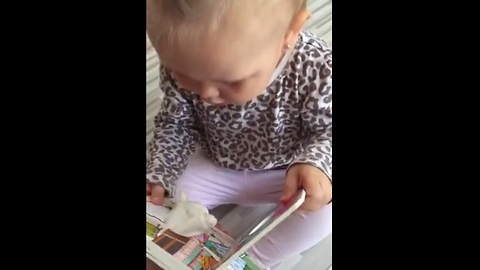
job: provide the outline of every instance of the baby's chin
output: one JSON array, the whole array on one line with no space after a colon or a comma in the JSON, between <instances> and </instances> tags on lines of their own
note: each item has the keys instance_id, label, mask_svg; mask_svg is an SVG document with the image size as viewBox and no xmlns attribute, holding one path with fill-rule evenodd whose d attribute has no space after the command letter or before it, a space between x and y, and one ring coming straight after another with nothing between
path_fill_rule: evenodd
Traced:
<instances>
[{"instance_id":1,"label":"baby's chin","mask_svg":"<svg viewBox=\"0 0 480 270\"><path fill-rule=\"evenodd\" d=\"M261 91L259 91L252 93L250 93L243 95L236 96L238 97L234 99L226 99L219 97L212 98L203 100L205 102L212 105L219 106L228 106L226 105L242 106L256 99L259 95L263 94L265 90Z\"/></svg>"},{"instance_id":2,"label":"baby's chin","mask_svg":"<svg viewBox=\"0 0 480 270\"><path fill-rule=\"evenodd\" d=\"M211 105L220 106L226 105L228 104L225 100L221 99L209 99L207 100L202 100L202 101Z\"/></svg>"},{"instance_id":3,"label":"baby's chin","mask_svg":"<svg viewBox=\"0 0 480 270\"><path fill-rule=\"evenodd\" d=\"M226 100L205 100L203 101L211 105L218 106L226 106L230 105L237 106L242 106L251 100L240 100L236 101Z\"/></svg>"}]
</instances>

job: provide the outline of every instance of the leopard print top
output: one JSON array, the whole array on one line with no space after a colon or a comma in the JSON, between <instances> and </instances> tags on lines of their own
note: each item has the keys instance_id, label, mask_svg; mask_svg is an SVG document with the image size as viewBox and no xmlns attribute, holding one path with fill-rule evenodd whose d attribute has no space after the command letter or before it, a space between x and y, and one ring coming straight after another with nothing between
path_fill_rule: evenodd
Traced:
<instances>
[{"instance_id":1,"label":"leopard print top","mask_svg":"<svg viewBox=\"0 0 480 270\"><path fill-rule=\"evenodd\" d=\"M262 170L285 168L294 163L305 163L313 165L325 172L331 179L332 161L332 52L326 43L311 33L302 31L287 63L279 75L267 88L263 94L243 105L211 105L200 100L193 93L177 88L175 80L164 68L160 66L161 87L165 95L161 110L155 118L154 136L148 147L149 159L146 172L148 182L162 184L169 196L173 196L176 181L182 173L198 142L206 156L218 165L235 170Z\"/></svg>"}]
</instances>

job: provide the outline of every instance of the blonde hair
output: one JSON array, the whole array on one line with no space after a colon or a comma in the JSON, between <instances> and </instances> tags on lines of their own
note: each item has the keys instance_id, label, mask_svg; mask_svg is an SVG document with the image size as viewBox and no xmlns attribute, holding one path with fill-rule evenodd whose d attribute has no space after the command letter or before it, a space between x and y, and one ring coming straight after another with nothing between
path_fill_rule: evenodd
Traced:
<instances>
[{"instance_id":1,"label":"blonde hair","mask_svg":"<svg viewBox=\"0 0 480 270\"><path fill-rule=\"evenodd\" d=\"M213 33L233 20L253 18L272 19L276 17L280 18L273 28L277 31L286 31L294 15L300 10L306 8L306 0L147 0L147 30L149 34L153 33L154 37L150 36L152 43L162 47L165 45L173 45L180 41L191 40Z\"/></svg>"}]
</instances>

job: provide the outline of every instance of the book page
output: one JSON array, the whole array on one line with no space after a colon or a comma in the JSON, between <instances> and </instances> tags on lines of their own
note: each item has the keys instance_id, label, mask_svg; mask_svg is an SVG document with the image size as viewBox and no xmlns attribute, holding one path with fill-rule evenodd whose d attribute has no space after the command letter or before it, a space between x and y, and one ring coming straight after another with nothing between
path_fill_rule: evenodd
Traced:
<instances>
[{"instance_id":1,"label":"book page","mask_svg":"<svg viewBox=\"0 0 480 270\"><path fill-rule=\"evenodd\" d=\"M162 206L157 206L147 202L147 227L146 231L147 237L147 256L150 269L156 269L151 264L153 263L158 266L158 269L171 270L189 269L198 270L209 270L218 263L229 250L233 244L234 240L217 228L212 229L208 234L200 235L188 238L177 234L165 227L165 222L170 212L171 208ZM246 254L243 254L229 263L231 264L221 268L232 270L260 270Z\"/></svg>"},{"instance_id":2,"label":"book page","mask_svg":"<svg viewBox=\"0 0 480 270\"><path fill-rule=\"evenodd\" d=\"M227 253L222 256L222 258L214 268L221 270L223 270L225 265L227 265L226 269L239 269L237 268L229 268L239 263L238 256L245 258L249 256L246 253L248 249L284 220L291 214L297 210L304 201L306 194L304 190L299 190L295 196L286 201L279 204L269 213L262 217L259 217L255 223L239 237L237 239L233 245L231 245Z\"/></svg>"},{"instance_id":3,"label":"book page","mask_svg":"<svg viewBox=\"0 0 480 270\"><path fill-rule=\"evenodd\" d=\"M160 222L165 223L166 217L167 219L169 212L170 214L171 209L170 207L162 206L158 206L153 204L149 202L148 201L146 206L147 210L147 216L149 216L152 218L156 219Z\"/></svg>"}]
</instances>

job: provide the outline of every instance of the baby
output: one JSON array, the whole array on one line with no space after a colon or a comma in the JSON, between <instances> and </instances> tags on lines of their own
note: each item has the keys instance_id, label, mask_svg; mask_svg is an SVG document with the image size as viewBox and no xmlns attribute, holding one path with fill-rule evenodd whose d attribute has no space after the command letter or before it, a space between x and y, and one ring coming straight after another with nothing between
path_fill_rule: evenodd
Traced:
<instances>
[{"instance_id":1,"label":"baby","mask_svg":"<svg viewBox=\"0 0 480 270\"><path fill-rule=\"evenodd\" d=\"M266 268L274 265L313 246L331 232L332 168L332 52L324 41L302 29L309 16L304 0L147 0L147 33L161 60L160 74L161 88L165 94L161 109L155 120L154 137L148 148L149 158L146 171L147 188L147 201L160 205L166 196L176 198L183 192L192 201L210 209L222 204L254 205L284 201L291 197L298 189L303 188L307 195L302 215L294 214L278 226L250 249L249 254Z\"/></svg>"}]
</instances>

